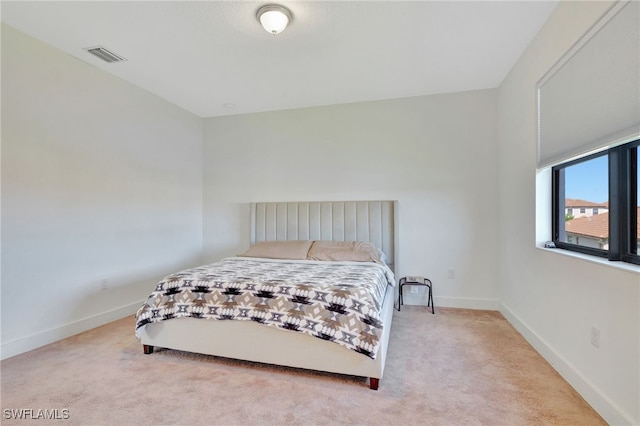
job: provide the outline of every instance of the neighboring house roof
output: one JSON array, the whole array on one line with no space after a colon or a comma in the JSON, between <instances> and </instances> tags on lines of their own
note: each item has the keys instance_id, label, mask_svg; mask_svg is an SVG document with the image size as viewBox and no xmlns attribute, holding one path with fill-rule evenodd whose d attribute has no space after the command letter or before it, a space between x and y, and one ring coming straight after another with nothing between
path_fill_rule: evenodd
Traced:
<instances>
[{"instance_id":1,"label":"neighboring house roof","mask_svg":"<svg viewBox=\"0 0 640 426\"><path fill-rule=\"evenodd\" d=\"M568 233L586 236L594 238L608 238L609 234L609 212L604 213L588 217L581 217L565 222L565 231ZM640 207L638 207L637 222L638 226L637 227L638 237L640 240Z\"/></svg>"},{"instance_id":2,"label":"neighboring house roof","mask_svg":"<svg viewBox=\"0 0 640 426\"><path fill-rule=\"evenodd\" d=\"M565 222L565 231L568 233L582 235L597 238L608 238L609 232L609 212L587 217L587 216L578 218Z\"/></svg>"},{"instance_id":3,"label":"neighboring house roof","mask_svg":"<svg viewBox=\"0 0 640 426\"><path fill-rule=\"evenodd\" d=\"M608 202L601 203L597 203L589 201L579 199L565 198L565 207L569 208L586 207L593 208L591 207L600 208L608 208Z\"/></svg>"}]
</instances>

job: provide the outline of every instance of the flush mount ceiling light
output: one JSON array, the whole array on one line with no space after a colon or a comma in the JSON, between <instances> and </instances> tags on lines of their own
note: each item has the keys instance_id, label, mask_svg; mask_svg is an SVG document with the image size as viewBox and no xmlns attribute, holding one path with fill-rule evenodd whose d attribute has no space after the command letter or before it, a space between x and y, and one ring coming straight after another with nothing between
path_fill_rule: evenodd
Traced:
<instances>
[{"instance_id":1,"label":"flush mount ceiling light","mask_svg":"<svg viewBox=\"0 0 640 426\"><path fill-rule=\"evenodd\" d=\"M270 4L262 7L258 10L256 16L258 20L267 32L275 35L283 31L291 21L292 17L291 12L286 8L280 5Z\"/></svg>"}]
</instances>

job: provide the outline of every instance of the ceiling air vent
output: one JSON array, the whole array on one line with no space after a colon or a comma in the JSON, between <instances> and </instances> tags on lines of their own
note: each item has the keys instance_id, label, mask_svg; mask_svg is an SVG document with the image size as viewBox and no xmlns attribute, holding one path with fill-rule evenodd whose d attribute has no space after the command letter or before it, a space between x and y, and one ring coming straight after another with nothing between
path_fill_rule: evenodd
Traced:
<instances>
[{"instance_id":1,"label":"ceiling air vent","mask_svg":"<svg viewBox=\"0 0 640 426\"><path fill-rule=\"evenodd\" d=\"M103 60L109 63L126 61L126 59L112 52L101 46L96 46L98 47L85 48L85 50Z\"/></svg>"}]
</instances>

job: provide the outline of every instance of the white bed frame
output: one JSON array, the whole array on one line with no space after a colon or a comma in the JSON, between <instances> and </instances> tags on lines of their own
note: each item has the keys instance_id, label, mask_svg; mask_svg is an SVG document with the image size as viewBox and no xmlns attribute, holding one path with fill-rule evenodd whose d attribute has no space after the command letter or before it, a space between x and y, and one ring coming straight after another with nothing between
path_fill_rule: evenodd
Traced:
<instances>
[{"instance_id":1,"label":"white bed frame","mask_svg":"<svg viewBox=\"0 0 640 426\"><path fill-rule=\"evenodd\" d=\"M371 389L378 389L379 381L383 377L394 307L395 288L388 288L382 310L383 334L376 359L372 359L335 343L326 341L304 334L269 327L250 321L206 321L190 318L180 318L146 325L142 331L141 336L144 352L150 355L155 347L166 348L257 362L357 376L369 377ZM395 201L355 201L351 202L316 202L256 203L251 206L252 243L267 240L312 240L369 241L381 248L387 257L387 262L392 269L395 263Z\"/></svg>"}]
</instances>

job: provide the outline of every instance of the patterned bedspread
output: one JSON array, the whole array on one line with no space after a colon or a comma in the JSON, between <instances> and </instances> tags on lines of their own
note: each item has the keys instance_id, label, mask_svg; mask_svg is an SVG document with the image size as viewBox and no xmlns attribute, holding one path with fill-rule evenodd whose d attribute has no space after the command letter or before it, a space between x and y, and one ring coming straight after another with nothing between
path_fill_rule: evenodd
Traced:
<instances>
[{"instance_id":1,"label":"patterned bedspread","mask_svg":"<svg viewBox=\"0 0 640 426\"><path fill-rule=\"evenodd\" d=\"M221 320L251 320L265 325L303 333L336 343L375 359L383 327L380 317L380 310L388 285L395 285L393 274L388 267L373 263L357 262L328 262L297 260L280 260L237 257L224 259L216 263L186 270L167 276L160 282L136 315L136 336L148 324L181 317Z\"/></svg>"}]
</instances>

